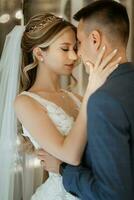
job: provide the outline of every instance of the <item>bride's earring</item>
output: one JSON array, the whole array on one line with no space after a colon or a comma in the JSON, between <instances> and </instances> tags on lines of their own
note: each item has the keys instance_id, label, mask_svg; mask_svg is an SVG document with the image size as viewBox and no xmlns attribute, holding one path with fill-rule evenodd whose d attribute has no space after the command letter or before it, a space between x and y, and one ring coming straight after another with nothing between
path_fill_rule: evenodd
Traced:
<instances>
[{"instance_id":1,"label":"bride's earring","mask_svg":"<svg viewBox=\"0 0 134 200\"><path fill-rule=\"evenodd\" d=\"M44 60L43 57L42 59L41 57L40 62L42 62L43 64Z\"/></svg>"}]
</instances>

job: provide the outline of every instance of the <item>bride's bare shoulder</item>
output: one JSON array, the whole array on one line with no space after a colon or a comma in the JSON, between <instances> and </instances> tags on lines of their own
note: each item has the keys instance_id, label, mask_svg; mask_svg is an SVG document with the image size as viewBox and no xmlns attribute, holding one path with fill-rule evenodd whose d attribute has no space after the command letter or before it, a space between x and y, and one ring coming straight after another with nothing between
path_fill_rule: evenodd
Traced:
<instances>
[{"instance_id":1,"label":"bride's bare shoulder","mask_svg":"<svg viewBox=\"0 0 134 200\"><path fill-rule=\"evenodd\" d=\"M16 96L16 97L14 101L14 108L16 112L21 111L22 111L22 112L28 108L31 108L32 110L35 109L39 109L40 107L40 105L36 100L29 96L24 94L23 94Z\"/></svg>"},{"instance_id":2,"label":"bride's bare shoulder","mask_svg":"<svg viewBox=\"0 0 134 200\"><path fill-rule=\"evenodd\" d=\"M25 102L29 103L27 102L32 101L32 97L31 99L29 96L22 94L18 94L20 95L17 95L14 101L14 107L16 108L21 105L23 105L23 103L27 103Z\"/></svg>"}]
</instances>

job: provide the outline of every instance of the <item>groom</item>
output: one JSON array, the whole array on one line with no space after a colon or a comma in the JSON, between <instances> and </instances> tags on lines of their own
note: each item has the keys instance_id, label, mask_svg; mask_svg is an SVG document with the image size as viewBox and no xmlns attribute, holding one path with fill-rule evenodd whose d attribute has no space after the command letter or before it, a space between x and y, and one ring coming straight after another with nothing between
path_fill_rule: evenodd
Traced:
<instances>
[{"instance_id":1,"label":"groom","mask_svg":"<svg viewBox=\"0 0 134 200\"><path fill-rule=\"evenodd\" d=\"M106 55L114 49L112 48L118 49L118 53L122 58L122 62L119 66L109 77L103 86L94 93L89 100L87 110L87 131L88 141L80 166L73 166L63 163L60 165L60 172L63 177L63 183L66 190L82 200L134 200L134 66L127 61L126 50L129 33L129 19L125 7L115 1L109 0L100 0L92 3L82 9L74 15L74 19L79 21L77 34L79 43L79 48L78 52L84 63L88 60L94 64L98 53L99 49L106 45Z\"/></svg>"}]
</instances>

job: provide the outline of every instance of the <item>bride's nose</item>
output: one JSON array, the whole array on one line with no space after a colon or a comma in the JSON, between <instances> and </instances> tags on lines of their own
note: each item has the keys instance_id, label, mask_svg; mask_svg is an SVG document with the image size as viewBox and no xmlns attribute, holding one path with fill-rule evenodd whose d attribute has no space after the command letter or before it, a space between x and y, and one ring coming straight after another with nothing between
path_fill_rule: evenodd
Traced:
<instances>
[{"instance_id":1,"label":"bride's nose","mask_svg":"<svg viewBox=\"0 0 134 200\"><path fill-rule=\"evenodd\" d=\"M69 50L69 56L68 54L69 58L69 59L73 60L77 60L78 59L77 52L76 54L75 50L71 50L70 52Z\"/></svg>"}]
</instances>

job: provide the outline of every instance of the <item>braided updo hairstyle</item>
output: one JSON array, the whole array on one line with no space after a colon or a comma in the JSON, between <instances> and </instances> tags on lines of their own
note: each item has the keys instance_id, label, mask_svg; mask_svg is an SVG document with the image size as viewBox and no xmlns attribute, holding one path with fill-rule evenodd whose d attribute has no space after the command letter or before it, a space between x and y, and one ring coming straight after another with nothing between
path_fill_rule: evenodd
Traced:
<instances>
[{"instance_id":1,"label":"braided updo hairstyle","mask_svg":"<svg viewBox=\"0 0 134 200\"><path fill-rule=\"evenodd\" d=\"M46 50L58 34L59 33L64 29L68 27L70 27L76 34L76 27L69 22L65 20L50 13L42 13L32 17L29 21L26 26L26 28L22 37L21 45L22 51L22 61L21 74L20 91L22 91L26 90L26 91L31 88L35 81L38 63L38 61L34 55L33 54L33 50L35 47L39 47L43 50ZM71 75L74 80L75 82L75 78Z\"/></svg>"}]
</instances>

